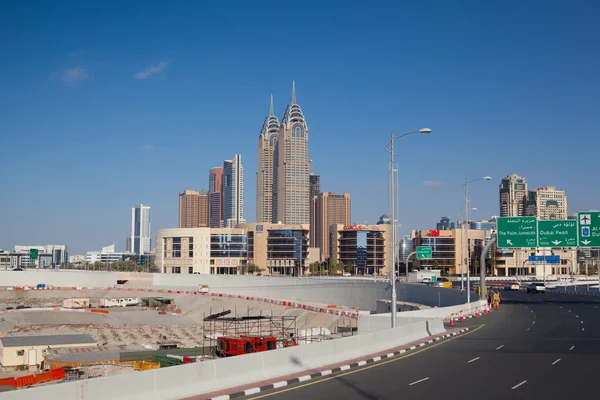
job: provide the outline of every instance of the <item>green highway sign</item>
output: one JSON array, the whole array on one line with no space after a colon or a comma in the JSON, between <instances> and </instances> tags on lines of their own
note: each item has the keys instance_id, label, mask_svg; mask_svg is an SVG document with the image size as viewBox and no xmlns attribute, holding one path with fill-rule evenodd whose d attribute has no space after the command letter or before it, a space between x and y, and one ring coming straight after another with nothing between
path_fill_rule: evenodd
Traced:
<instances>
[{"instance_id":1,"label":"green highway sign","mask_svg":"<svg viewBox=\"0 0 600 400\"><path fill-rule=\"evenodd\" d=\"M36 260L38 257L38 249L35 249L31 248L29 254L30 252L29 256L30 260Z\"/></svg>"},{"instance_id":2,"label":"green highway sign","mask_svg":"<svg viewBox=\"0 0 600 400\"><path fill-rule=\"evenodd\" d=\"M579 244L580 247L600 247L600 212L578 212L578 218L579 226L577 231Z\"/></svg>"},{"instance_id":3,"label":"green highway sign","mask_svg":"<svg viewBox=\"0 0 600 400\"><path fill-rule=\"evenodd\" d=\"M417 259L431 259L432 257L432 247L430 246L417 246L416 255L417 255Z\"/></svg>"},{"instance_id":4,"label":"green highway sign","mask_svg":"<svg viewBox=\"0 0 600 400\"><path fill-rule=\"evenodd\" d=\"M538 247L577 247L577 220L538 220Z\"/></svg>"},{"instance_id":5,"label":"green highway sign","mask_svg":"<svg viewBox=\"0 0 600 400\"><path fill-rule=\"evenodd\" d=\"M499 217L497 221L497 248L535 248L537 245L537 221L536 217Z\"/></svg>"}]
</instances>

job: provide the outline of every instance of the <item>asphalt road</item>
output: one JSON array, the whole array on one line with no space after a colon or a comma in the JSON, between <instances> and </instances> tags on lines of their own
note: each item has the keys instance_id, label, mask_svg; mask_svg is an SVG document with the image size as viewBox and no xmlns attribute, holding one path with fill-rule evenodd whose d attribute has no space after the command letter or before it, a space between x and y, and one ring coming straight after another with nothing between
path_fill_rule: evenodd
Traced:
<instances>
[{"instance_id":1,"label":"asphalt road","mask_svg":"<svg viewBox=\"0 0 600 400\"><path fill-rule=\"evenodd\" d=\"M255 399L268 397L279 400L386 399L460 399L477 397L484 399L521 399L526 397L536 399L594 398L598 396L600 372L600 298L592 296L578 296L567 294L527 294L523 292L503 292L501 309L481 318L468 320L464 325L471 328L469 333L425 348L421 350L354 370L247 397Z\"/></svg>"}]
</instances>

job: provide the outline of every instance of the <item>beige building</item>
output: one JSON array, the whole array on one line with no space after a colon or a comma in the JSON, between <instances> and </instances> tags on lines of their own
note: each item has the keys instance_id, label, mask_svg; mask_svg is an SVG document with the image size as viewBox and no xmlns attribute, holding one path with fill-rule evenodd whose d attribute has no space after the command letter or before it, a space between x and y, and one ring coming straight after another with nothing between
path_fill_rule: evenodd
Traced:
<instances>
[{"instance_id":1,"label":"beige building","mask_svg":"<svg viewBox=\"0 0 600 400\"><path fill-rule=\"evenodd\" d=\"M499 188L500 206L500 217L517 216L524 216L526 212L527 200L528 192L526 179L525 178L515 174L511 174L502 180Z\"/></svg>"},{"instance_id":2,"label":"beige building","mask_svg":"<svg viewBox=\"0 0 600 400\"><path fill-rule=\"evenodd\" d=\"M4 367L13 367L24 366L35 367L41 364L43 360L43 349L62 347L84 347L97 346L95 341L90 335L76 334L70 335L29 336L20 336L0 337L0 364Z\"/></svg>"},{"instance_id":3,"label":"beige building","mask_svg":"<svg viewBox=\"0 0 600 400\"><path fill-rule=\"evenodd\" d=\"M310 186L309 182L310 166L308 152L308 128L300 106L296 103L295 86L293 86L291 103L287 107L280 125L278 140L276 182L277 188L273 198L276 203L276 209L273 213L274 215L273 222L281 222L285 224L310 224Z\"/></svg>"},{"instance_id":4,"label":"beige building","mask_svg":"<svg viewBox=\"0 0 600 400\"><path fill-rule=\"evenodd\" d=\"M568 216L567 209L567 200L564 190L559 190L554 186L546 186L529 191L526 215L535 216L540 220L567 220Z\"/></svg>"},{"instance_id":5,"label":"beige building","mask_svg":"<svg viewBox=\"0 0 600 400\"><path fill-rule=\"evenodd\" d=\"M156 249L155 260L157 266L162 273L189 274L244 274L247 257L247 236L245 230L238 228L173 228L171 229L161 229L156 231Z\"/></svg>"},{"instance_id":6,"label":"beige building","mask_svg":"<svg viewBox=\"0 0 600 400\"><path fill-rule=\"evenodd\" d=\"M417 259L415 254L409 262L413 263L413 269L440 269L443 274L457 274L466 273L467 269L465 262L467 258L464 254L464 243L465 231L462 229L453 229L449 230L413 230L411 235L413 240L413 251L416 251L417 246L432 246L432 259ZM469 261L470 273L475 274L479 273L480 256L485 244L485 237L486 231L482 230L468 229Z\"/></svg>"},{"instance_id":7,"label":"beige building","mask_svg":"<svg viewBox=\"0 0 600 400\"><path fill-rule=\"evenodd\" d=\"M324 261L330 257L330 247L329 243L330 239L329 226L339 224L346 226L351 225L351 201L349 193L340 194L336 194L332 192L322 192L312 198L312 216L310 238L311 236L311 247L320 249L321 257L320 259Z\"/></svg>"},{"instance_id":8,"label":"beige building","mask_svg":"<svg viewBox=\"0 0 600 400\"><path fill-rule=\"evenodd\" d=\"M278 222L274 219L276 212L274 209L276 202L274 195L276 191L276 181L277 177L276 173L279 131L279 122L277 118L274 114L273 98L271 95L270 113L264 122L259 136L258 147L258 163L256 197L256 220L261 223L265 223Z\"/></svg>"},{"instance_id":9,"label":"beige building","mask_svg":"<svg viewBox=\"0 0 600 400\"><path fill-rule=\"evenodd\" d=\"M248 241L248 263L260 268L262 274L275 275L289 275L298 276L306 274L309 264L308 256L309 234L309 224L289 224L253 223L240 225L241 228L246 230Z\"/></svg>"},{"instance_id":10,"label":"beige building","mask_svg":"<svg viewBox=\"0 0 600 400\"><path fill-rule=\"evenodd\" d=\"M187 190L179 194L179 228L189 228L208 227L210 222L209 215L209 193L205 191Z\"/></svg>"},{"instance_id":11,"label":"beige building","mask_svg":"<svg viewBox=\"0 0 600 400\"><path fill-rule=\"evenodd\" d=\"M330 238L329 243L330 250L329 265L335 265L340 261L346 266L351 266L354 274L362 275L365 274L384 274L389 273L391 264L390 259L391 250L390 245L390 235L391 225L387 224L367 225L354 225L334 224L329 227Z\"/></svg>"},{"instance_id":12,"label":"beige building","mask_svg":"<svg viewBox=\"0 0 600 400\"><path fill-rule=\"evenodd\" d=\"M579 267L577 261L577 250L568 248L561 248L557 249L536 249L496 249L495 258L490 262L493 269L493 275L498 276L516 276L531 275L539 277L554 275L570 275L579 273ZM529 262L529 256L560 256L560 264L550 264L542 262Z\"/></svg>"}]
</instances>

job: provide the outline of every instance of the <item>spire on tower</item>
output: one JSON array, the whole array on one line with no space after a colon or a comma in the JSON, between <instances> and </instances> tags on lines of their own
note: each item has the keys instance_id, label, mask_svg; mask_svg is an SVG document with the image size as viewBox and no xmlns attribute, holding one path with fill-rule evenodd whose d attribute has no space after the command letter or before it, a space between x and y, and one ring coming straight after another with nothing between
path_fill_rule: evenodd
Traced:
<instances>
[{"instance_id":1,"label":"spire on tower","mask_svg":"<svg viewBox=\"0 0 600 400\"><path fill-rule=\"evenodd\" d=\"M270 102L270 117L273 117L274 115L274 109L273 100L273 96L271 93Z\"/></svg>"},{"instance_id":2,"label":"spire on tower","mask_svg":"<svg viewBox=\"0 0 600 400\"><path fill-rule=\"evenodd\" d=\"M295 86L295 81L293 81L292 92L292 99L291 104L296 104Z\"/></svg>"}]
</instances>

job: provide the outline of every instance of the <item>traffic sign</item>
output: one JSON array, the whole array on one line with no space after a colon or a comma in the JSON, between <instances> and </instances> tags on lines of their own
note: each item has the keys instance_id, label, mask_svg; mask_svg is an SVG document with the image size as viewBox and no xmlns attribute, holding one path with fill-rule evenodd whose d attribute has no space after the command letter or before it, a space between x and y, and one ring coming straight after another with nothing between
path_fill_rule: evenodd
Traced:
<instances>
[{"instance_id":1,"label":"traffic sign","mask_svg":"<svg viewBox=\"0 0 600 400\"><path fill-rule=\"evenodd\" d=\"M560 262L560 256L558 255L555 255L551 256L529 256L528 258L528 262L535 263L540 263L544 262L548 264L559 264Z\"/></svg>"},{"instance_id":2,"label":"traffic sign","mask_svg":"<svg viewBox=\"0 0 600 400\"><path fill-rule=\"evenodd\" d=\"M30 260L36 260L38 257L38 249L33 249L33 248L28 252L30 253L29 256Z\"/></svg>"},{"instance_id":3,"label":"traffic sign","mask_svg":"<svg viewBox=\"0 0 600 400\"><path fill-rule=\"evenodd\" d=\"M536 217L499 217L497 221L497 248L534 248L537 244L537 221Z\"/></svg>"},{"instance_id":4,"label":"traffic sign","mask_svg":"<svg viewBox=\"0 0 600 400\"><path fill-rule=\"evenodd\" d=\"M578 235L579 247L600 247L600 212L578 212L578 218L579 224Z\"/></svg>"},{"instance_id":5,"label":"traffic sign","mask_svg":"<svg viewBox=\"0 0 600 400\"><path fill-rule=\"evenodd\" d=\"M417 259L431 259L432 257L432 247L430 246L417 246L417 252L416 250Z\"/></svg>"},{"instance_id":6,"label":"traffic sign","mask_svg":"<svg viewBox=\"0 0 600 400\"><path fill-rule=\"evenodd\" d=\"M559 255L556 255L552 256L545 256L545 262L548 264L559 264L560 262L560 257Z\"/></svg>"},{"instance_id":7,"label":"traffic sign","mask_svg":"<svg viewBox=\"0 0 600 400\"><path fill-rule=\"evenodd\" d=\"M577 247L577 221L573 220L538 220L538 247Z\"/></svg>"}]
</instances>

